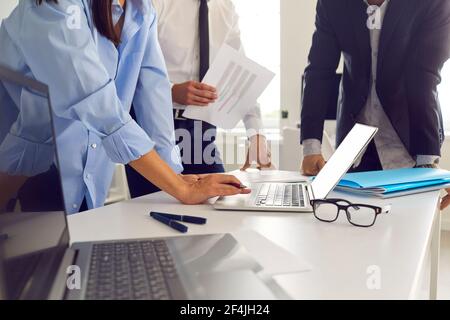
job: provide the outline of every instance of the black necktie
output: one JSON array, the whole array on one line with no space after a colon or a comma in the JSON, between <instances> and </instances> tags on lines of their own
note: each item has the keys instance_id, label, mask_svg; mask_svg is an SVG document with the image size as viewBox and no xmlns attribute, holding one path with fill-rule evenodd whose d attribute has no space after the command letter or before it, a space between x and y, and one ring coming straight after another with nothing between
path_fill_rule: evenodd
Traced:
<instances>
[{"instance_id":1,"label":"black necktie","mask_svg":"<svg viewBox=\"0 0 450 320\"><path fill-rule=\"evenodd\" d=\"M200 61L199 78L201 82L209 69L210 52L209 54L209 17L208 0L201 0L199 12L199 33L200 55Z\"/></svg>"}]
</instances>

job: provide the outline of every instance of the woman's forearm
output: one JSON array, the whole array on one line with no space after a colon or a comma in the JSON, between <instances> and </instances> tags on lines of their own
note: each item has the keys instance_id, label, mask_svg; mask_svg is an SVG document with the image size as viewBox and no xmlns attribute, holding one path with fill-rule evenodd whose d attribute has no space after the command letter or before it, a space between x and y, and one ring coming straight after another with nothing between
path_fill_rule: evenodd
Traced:
<instances>
[{"instance_id":1,"label":"woman's forearm","mask_svg":"<svg viewBox=\"0 0 450 320\"><path fill-rule=\"evenodd\" d=\"M162 190L168 193L181 201L185 200L187 184L183 179L172 170L168 164L161 159L157 152L153 150L140 158L130 163L130 166L152 183Z\"/></svg>"},{"instance_id":2,"label":"woman's forearm","mask_svg":"<svg viewBox=\"0 0 450 320\"><path fill-rule=\"evenodd\" d=\"M173 196L181 202L185 204L190 204L195 205L200 204L211 198L219 196L230 196L240 194L247 194L252 191L248 189L239 187L243 184L237 178L231 175L218 174L206 175L199 177L190 182L175 173L159 156L156 151L152 151L129 164L143 176L162 190Z\"/></svg>"}]
</instances>

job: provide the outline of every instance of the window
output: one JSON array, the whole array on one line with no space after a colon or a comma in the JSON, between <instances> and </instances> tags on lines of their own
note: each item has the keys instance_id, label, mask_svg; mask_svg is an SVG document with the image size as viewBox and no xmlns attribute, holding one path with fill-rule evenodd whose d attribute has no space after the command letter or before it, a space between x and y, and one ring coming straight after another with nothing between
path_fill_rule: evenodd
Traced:
<instances>
[{"instance_id":1,"label":"window","mask_svg":"<svg viewBox=\"0 0 450 320\"><path fill-rule=\"evenodd\" d=\"M448 134L450 131L450 60L445 65L442 72L442 82L438 89L440 102L443 114L444 128Z\"/></svg>"},{"instance_id":2,"label":"window","mask_svg":"<svg viewBox=\"0 0 450 320\"><path fill-rule=\"evenodd\" d=\"M267 89L259 99L263 120L266 127L271 128L278 128L279 124L280 110L280 1L268 0L232 0L240 17L240 27L242 40L247 56L270 70L276 74L276 76Z\"/></svg>"}]
</instances>

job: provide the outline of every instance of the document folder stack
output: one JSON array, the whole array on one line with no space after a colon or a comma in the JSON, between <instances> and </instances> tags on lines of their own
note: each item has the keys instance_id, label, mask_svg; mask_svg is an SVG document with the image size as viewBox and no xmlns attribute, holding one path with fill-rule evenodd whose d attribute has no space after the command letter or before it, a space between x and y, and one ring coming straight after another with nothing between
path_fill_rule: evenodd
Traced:
<instances>
[{"instance_id":1,"label":"document folder stack","mask_svg":"<svg viewBox=\"0 0 450 320\"><path fill-rule=\"evenodd\" d=\"M445 170L422 168L408 168L406 169L401 169L378 171L356 173L352 173L345 175L336 188L336 190L355 193L362 195L386 198L438 190L445 188L450 187L450 172Z\"/></svg>"}]
</instances>

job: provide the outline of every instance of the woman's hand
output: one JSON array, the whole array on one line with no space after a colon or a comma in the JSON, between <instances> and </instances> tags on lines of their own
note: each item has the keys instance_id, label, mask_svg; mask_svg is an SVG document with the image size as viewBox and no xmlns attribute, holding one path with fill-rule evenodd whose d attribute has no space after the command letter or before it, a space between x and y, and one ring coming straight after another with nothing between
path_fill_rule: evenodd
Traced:
<instances>
[{"instance_id":1,"label":"woman's hand","mask_svg":"<svg viewBox=\"0 0 450 320\"><path fill-rule=\"evenodd\" d=\"M166 192L185 204L200 204L211 198L218 196L227 196L241 194L247 194L251 192L250 190L241 188L241 182L233 176L225 175L205 175L199 176L191 175L185 176L176 174L159 156L154 150L129 164L144 177L162 190Z\"/></svg>"},{"instance_id":2,"label":"woman's hand","mask_svg":"<svg viewBox=\"0 0 450 320\"><path fill-rule=\"evenodd\" d=\"M228 175L218 174L209 175L203 176L194 183L192 184L187 184L184 191L179 199L182 203L192 205L204 203L207 200L219 196L229 196L241 194L249 194L252 190L240 188L241 182L236 177Z\"/></svg>"},{"instance_id":3,"label":"woman's hand","mask_svg":"<svg viewBox=\"0 0 450 320\"><path fill-rule=\"evenodd\" d=\"M200 178L200 176L198 175L184 175L180 174L179 176L186 182L189 184L193 184L197 182Z\"/></svg>"}]
</instances>

